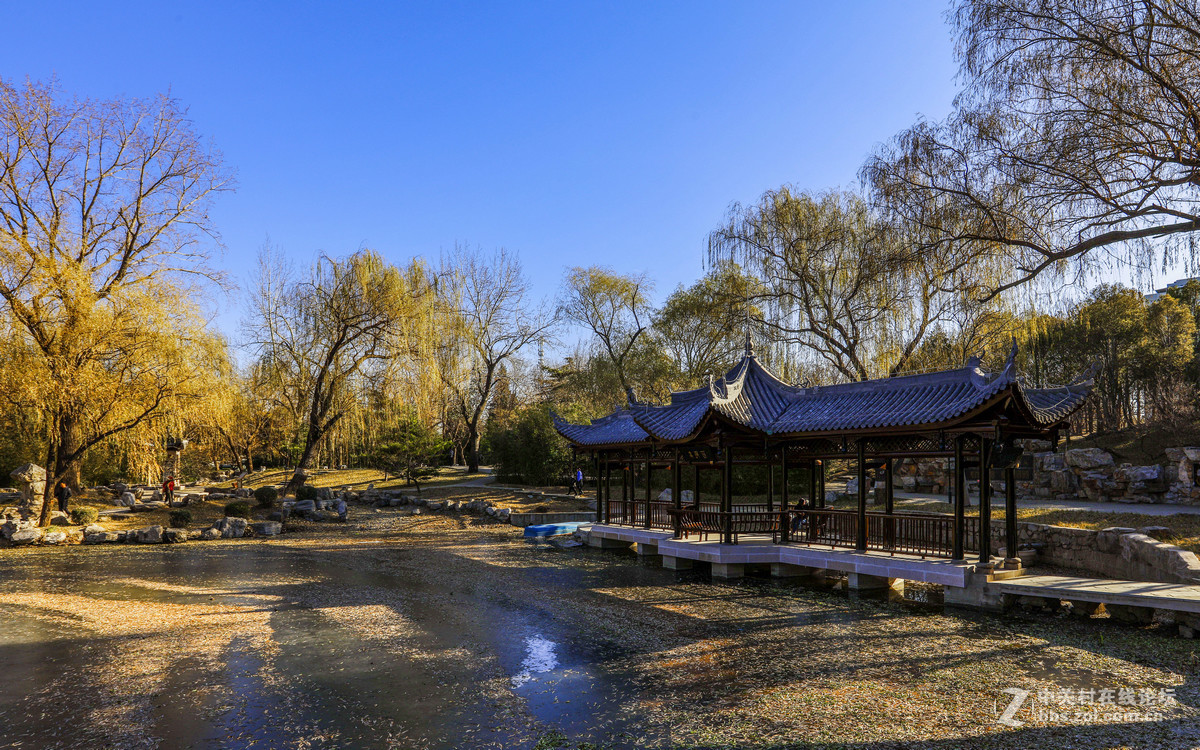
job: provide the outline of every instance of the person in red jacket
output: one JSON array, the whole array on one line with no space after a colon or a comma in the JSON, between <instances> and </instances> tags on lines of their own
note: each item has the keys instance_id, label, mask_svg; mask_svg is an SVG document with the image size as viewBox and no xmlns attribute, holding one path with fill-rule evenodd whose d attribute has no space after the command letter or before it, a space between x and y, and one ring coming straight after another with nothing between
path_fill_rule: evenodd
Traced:
<instances>
[{"instance_id":1,"label":"person in red jacket","mask_svg":"<svg viewBox=\"0 0 1200 750\"><path fill-rule=\"evenodd\" d=\"M175 484L173 476L169 476L164 483L162 488L163 500L169 505L173 502L174 496Z\"/></svg>"}]
</instances>

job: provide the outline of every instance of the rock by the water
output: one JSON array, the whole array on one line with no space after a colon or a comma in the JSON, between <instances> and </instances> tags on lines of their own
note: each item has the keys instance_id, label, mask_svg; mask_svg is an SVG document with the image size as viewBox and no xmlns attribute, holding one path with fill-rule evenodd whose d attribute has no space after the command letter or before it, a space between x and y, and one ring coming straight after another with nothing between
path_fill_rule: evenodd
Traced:
<instances>
[{"instance_id":1,"label":"rock by the water","mask_svg":"<svg viewBox=\"0 0 1200 750\"><path fill-rule=\"evenodd\" d=\"M276 521L264 521L250 524L250 528L252 529L255 536L274 536L282 533L282 524Z\"/></svg>"},{"instance_id":2,"label":"rock by the water","mask_svg":"<svg viewBox=\"0 0 1200 750\"><path fill-rule=\"evenodd\" d=\"M220 529L222 538L240 538L244 536L247 525L247 520L242 518L232 517L226 517L217 521L214 525L214 528Z\"/></svg>"},{"instance_id":3,"label":"rock by the water","mask_svg":"<svg viewBox=\"0 0 1200 750\"><path fill-rule=\"evenodd\" d=\"M83 529L83 532L85 535L90 534L94 534L105 533L106 529L102 526L98 524L90 524Z\"/></svg>"},{"instance_id":4,"label":"rock by the water","mask_svg":"<svg viewBox=\"0 0 1200 750\"><path fill-rule=\"evenodd\" d=\"M88 533L84 535L84 544L93 544L114 543L120 541L121 535L116 532L108 532L102 531L100 532Z\"/></svg>"},{"instance_id":5,"label":"rock by the water","mask_svg":"<svg viewBox=\"0 0 1200 750\"><path fill-rule=\"evenodd\" d=\"M164 528L160 525L152 525L135 531L137 543L149 544L162 543Z\"/></svg>"},{"instance_id":6,"label":"rock by the water","mask_svg":"<svg viewBox=\"0 0 1200 750\"><path fill-rule=\"evenodd\" d=\"M12 543L17 545L28 544L32 544L38 541L42 538L42 533L41 529L35 528L28 528L14 532L9 538Z\"/></svg>"},{"instance_id":7,"label":"rock by the water","mask_svg":"<svg viewBox=\"0 0 1200 750\"><path fill-rule=\"evenodd\" d=\"M64 543L67 541L67 533L60 531L50 531L42 535L42 542L45 544L56 545Z\"/></svg>"},{"instance_id":8,"label":"rock by the water","mask_svg":"<svg viewBox=\"0 0 1200 750\"><path fill-rule=\"evenodd\" d=\"M163 531L163 541L167 543L179 543L187 541L189 537L188 533L186 529L172 528L168 528Z\"/></svg>"},{"instance_id":9,"label":"rock by the water","mask_svg":"<svg viewBox=\"0 0 1200 750\"><path fill-rule=\"evenodd\" d=\"M204 530L199 537L203 540L213 540L222 538L222 530L213 527Z\"/></svg>"},{"instance_id":10,"label":"rock by the water","mask_svg":"<svg viewBox=\"0 0 1200 750\"><path fill-rule=\"evenodd\" d=\"M298 500L291 507L291 511L294 513L302 513L314 511L316 510L316 503L312 500Z\"/></svg>"}]
</instances>

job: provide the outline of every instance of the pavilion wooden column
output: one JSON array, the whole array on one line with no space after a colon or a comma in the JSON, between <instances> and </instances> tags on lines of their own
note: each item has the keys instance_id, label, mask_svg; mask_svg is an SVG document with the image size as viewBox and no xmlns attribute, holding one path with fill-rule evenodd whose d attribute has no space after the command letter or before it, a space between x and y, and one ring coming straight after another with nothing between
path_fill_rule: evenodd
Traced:
<instances>
[{"instance_id":1,"label":"pavilion wooden column","mask_svg":"<svg viewBox=\"0 0 1200 750\"><path fill-rule=\"evenodd\" d=\"M612 494L611 490L612 476L612 467L611 458L606 455L604 473L605 471L605 498L603 504L603 512L602 523L608 523L611 521L611 504Z\"/></svg>"},{"instance_id":2,"label":"pavilion wooden column","mask_svg":"<svg viewBox=\"0 0 1200 750\"><path fill-rule=\"evenodd\" d=\"M733 449L727 444L724 448L724 461L722 475L722 497L721 504L723 524L722 529L722 542L726 544L733 544L732 517Z\"/></svg>"},{"instance_id":3,"label":"pavilion wooden column","mask_svg":"<svg viewBox=\"0 0 1200 750\"><path fill-rule=\"evenodd\" d=\"M864 552L867 548L867 513L866 509L867 499L865 453L865 440L859 438L857 442L858 501L857 519L856 550Z\"/></svg>"},{"instance_id":4,"label":"pavilion wooden column","mask_svg":"<svg viewBox=\"0 0 1200 750\"><path fill-rule=\"evenodd\" d=\"M1018 543L1018 538L1016 504L1016 471L1014 466L1010 466L1005 469L1005 530L1006 558L1020 560L1017 553Z\"/></svg>"},{"instance_id":5,"label":"pavilion wooden column","mask_svg":"<svg viewBox=\"0 0 1200 750\"><path fill-rule=\"evenodd\" d=\"M789 465L787 453L787 445L781 446L781 511L788 511L790 498L789 483Z\"/></svg>"},{"instance_id":6,"label":"pavilion wooden column","mask_svg":"<svg viewBox=\"0 0 1200 750\"><path fill-rule=\"evenodd\" d=\"M701 467L698 463L694 465L693 504L698 510L700 507L700 489Z\"/></svg>"},{"instance_id":7,"label":"pavilion wooden column","mask_svg":"<svg viewBox=\"0 0 1200 750\"><path fill-rule=\"evenodd\" d=\"M681 466L680 451L676 449L674 455L674 460L672 466L672 494L673 504L675 512L672 520L674 536L677 539L681 537L681 524L680 511L682 507L682 495Z\"/></svg>"},{"instance_id":8,"label":"pavilion wooden column","mask_svg":"<svg viewBox=\"0 0 1200 750\"><path fill-rule=\"evenodd\" d=\"M885 483L884 491L885 497L886 533L888 546L894 549L895 543L894 495L893 462L893 458L888 458L884 461Z\"/></svg>"},{"instance_id":9,"label":"pavilion wooden column","mask_svg":"<svg viewBox=\"0 0 1200 750\"><path fill-rule=\"evenodd\" d=\"M964 560L965 514L965 501L966 489L964 451L965 436L960 435L955 438L954 449L954 470L953 483L954 501L952 535L952 560Z\"/></svg>"},{"instance_id":10,"label":"pavilion wooden column","mask_svg":"<svg viewBox=\"0 0 1200 750\"><path fill-rule=\"evenodd\" d=\"M824 461L819 459L816 461L817 469L817 490L816 507L824 509L826 506L825 500L826 494L826 478L825 474L826 468Z\"/></svg>"},{"instance_id":11,"label":"pavilion wooden column","mask_svg":"<svg viewBox=\"0 0 1200 750\"><path fill-rule=\"evenodd\" d=\"M818 507L817 498L817 493L818 479L817 475L819 463L815 458L809 461L809 476L808 489L809 507L814 509Z\"/></svg>"},{"instance_id":12,"label":"pavilion wooden column","mask_svg":"<svg viewBox=\"0 0 1200 750\"><path fill-rule=\"evenodd\" d=\"M600 521L600 506L604 504L604 497L602 497L600 474L600 451L592 451L592 462L596 475L596 521Z\"/></svg>"},{"instance_id":13,"label":"pavilion wooden column","mask_svg":"<svg viewBox=\"0 0 1200 750\"><path fill-rule=\"evenodd\" d=\"M989 564L991 556L991 490L990 481L993 441L989 438L982 438L980 450L980 501L979 505L980 521L979 560L980 564Z\"/></svg>"},{"instance_id":14,"label":"pavilion wooden column","mask_svg":"<svg viewBox=\"0 0 1200 750\"><path fill-rule=\"evenodd\" d=\"M775 491L774 478L774 467L768 450L767 455L767 508L768 512L774 512L774 495Z\"/></svg>"},{"instance_id":15,"label":"pavilion wooden column","mask_svg":"<svg viewBox=\"0 0 1200 750\"><path fill-rule=\"evenodd\" d=\"M645 495L645 515L643 521L643 526L647 529L651 527L651 504L652 482L652 458L648 457L645 463L646 478Z\"/></svg>"},{"instance_id":16,"label":"pavilion wooden column","mask_svg":"<svg viewBox=\"0 0 1200 750\"><path fill-rule=\"evenodd\" d=\"M630 451L627 463L624 468L622 480L623 481L622 492L622 524L631 525L634 521L630 512L631 504L634 499L633 485L634 471L634 452Z\"/></svg>"},{"instance_id":17,"label":"pavilion wooden column","mask_svg":"<svg viewBox=\"0 0 1200 750\"><path fill-rule=\"evenodd\" d=\"M603 522L602 512L603 502L603 494L600 456L599 452L593 451L592 454L595 474L596 492L596 522Z\"/></svg>"}]
</instances>

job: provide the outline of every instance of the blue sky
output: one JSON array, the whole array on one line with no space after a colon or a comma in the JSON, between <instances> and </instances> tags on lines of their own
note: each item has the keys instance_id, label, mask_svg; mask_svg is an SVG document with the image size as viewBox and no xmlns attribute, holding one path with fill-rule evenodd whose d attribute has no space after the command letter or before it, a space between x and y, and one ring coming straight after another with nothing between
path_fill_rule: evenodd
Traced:
<instances>
[{"instance_id":1,"label":"blue sky","mask_svg":"<svg viewBox=\"0 0 1200 750\"><path fill-rule=\"evenodd\" d=\"M10 79L57 77L65 90L90 97L141 96L168 90L187 106L199 132L214 140L238 175L238 191L219 198L213 215L227 248L220 263L243 283L266 237L300 262L370 246L396 262L465 244L519 251L539 295L554 295L566 266L601 263L622 271L646 271L657 281L659 297L703 272L704 239L734 201L749 201L783 182L813 189L850 185L868 152L920 115L938 119L950 110L956 71L944 2L633 2L455 3L280 2L204 3L25 3L6 6L6 43L0 46L0 75ZM232 332L239 315L224 303L217 322Z\"/></svg>"}]
</instances>

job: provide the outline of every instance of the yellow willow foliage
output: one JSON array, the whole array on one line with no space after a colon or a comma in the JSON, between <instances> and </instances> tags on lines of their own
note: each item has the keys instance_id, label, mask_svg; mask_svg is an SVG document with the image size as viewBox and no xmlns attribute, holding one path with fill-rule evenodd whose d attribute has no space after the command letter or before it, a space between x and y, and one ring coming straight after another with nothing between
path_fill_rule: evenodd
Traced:
<instances>
[{"instance_id":1,"label":"yellow willow foliage","mask_svg":"<svg viewBox=\"0 0 1200 750\"><path fill-rule=\"evenodd\" d=\"M177 433L191 415L209 409L209 399L219 391L220 372L210 365L223 356L223 340L209 332L195 305L188 301L188 290L159 278L151 283L114 289L104 300L95 299L82 275L60 267L55 271L55 295L62 303L44 314L44 329L53 333L52 346L39 346L14 326L2 343L9 401L33 409L49 430L66 422L74 426L78 442L119 441L129 457L132 478L154 477L166 436Z\"/></svg>"}]
</instances>

